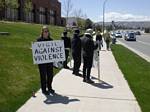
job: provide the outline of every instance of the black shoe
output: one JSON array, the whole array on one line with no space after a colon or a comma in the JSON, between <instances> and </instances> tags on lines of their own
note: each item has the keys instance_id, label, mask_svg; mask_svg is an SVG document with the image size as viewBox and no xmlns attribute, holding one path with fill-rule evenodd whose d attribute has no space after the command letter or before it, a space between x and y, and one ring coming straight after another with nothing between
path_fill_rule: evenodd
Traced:
<instances>
[{"instance_id":1,"label":"black shoe","mask_svg":"<svg viewBox=\"0 0 150 112\"><path fill-rule=\"evenodd\" d=\"M81 78L82 74L78 73L75 73L76 76L80 76Z\"/></svg>"},{"instance_id":2,"label":"black shoe","mask_svg":"<svg viewBox=\"0 0 150 112\"><path fill-rule=\"evenodd\" d=\"M90 79L89 79L85 81L88 83L93 83L95 82Z\"/></svg>"},{"instance_id":3,"label":"black shoe","mask_svg":"<svg viewBox=\"0 0 150 112\"><path fill-rule=\"evenodd\" d=\"M63 67L66 69L71 69L67 66Z\"/></svg>"},{"instance_id":4,"label":"black shoe","mask_svg":"<svg viewBox=\"0 0 150 112\"><path fill-rule=\"evenodd\" d=\"M83 79L83 82L86 82L86 79Z\"/></svg>"},{"instance_id":5,"label":"black shoe","mask_svg":"<svg viewBox=\"0 0 150 112\"><path fill-rule=\"evenodd\" d=\"M45 95L49 95L49 93L50 92L46 91L41 92Z\"/></svg>"},{"instance_id":6,"label":"black shoe","mask_svg":"<svg viewBox=\"0 0 150 112\"><path fill-rule=\"evenodd\" d=\"M74 71L72 74L75 75Z\"/></svg>"},{"instance_id":7,"label":"black shoe","mask_svg":"<svg viewBox=\"0 0 150 112\"><path fill-rule=\"evenodd\" d=\"M55 90L51 89L48 91L53 94L55 93Z\"/></svg>"}]
</instances>

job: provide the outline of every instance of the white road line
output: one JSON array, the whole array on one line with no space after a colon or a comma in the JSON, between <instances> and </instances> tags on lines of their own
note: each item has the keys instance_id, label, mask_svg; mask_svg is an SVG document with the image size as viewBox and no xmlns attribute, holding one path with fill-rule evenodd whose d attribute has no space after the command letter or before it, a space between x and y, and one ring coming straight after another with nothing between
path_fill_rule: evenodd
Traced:
<instances>
[{"instance_id":1,"label":"white road line","mask_svg":"<svg viewBox=\"0 0 150 112\"><path fill-rule=\"evenodd\" d=\"M137 42L139 42L145 45L146 45L150 46L150 43L141 41L138 40Z\"/></svg>"},{"instance_id":2,"label":"white road line","mask_svg":"<svg viewBox=\"0 0 150 112\"><path fill-rule=\"evenodd\" d=\"M139 51L132 48L126 44L118 40L118 43L121 44L126 47L140 56L149 62L150 62L150 57L147 55L146 55Z\"/></svg>"}]
</instances>

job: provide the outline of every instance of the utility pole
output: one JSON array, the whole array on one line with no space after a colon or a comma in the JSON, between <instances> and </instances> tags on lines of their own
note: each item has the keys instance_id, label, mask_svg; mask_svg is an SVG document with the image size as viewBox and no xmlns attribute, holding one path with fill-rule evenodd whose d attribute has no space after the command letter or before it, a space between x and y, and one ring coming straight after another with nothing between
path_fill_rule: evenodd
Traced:
<instances>
[{"instance_id":1,"label":"utility pole","mask_svg":"<svg viewBox=\"0 0 150 112\"><path fill-rule=\"evenodd\" d=\"M103 29L102 27L103 31L104 32L102 32L104 36L105 23L105 5L107 1L108 0L105 0L103 4Z\"/></svg>"}]
</instances>

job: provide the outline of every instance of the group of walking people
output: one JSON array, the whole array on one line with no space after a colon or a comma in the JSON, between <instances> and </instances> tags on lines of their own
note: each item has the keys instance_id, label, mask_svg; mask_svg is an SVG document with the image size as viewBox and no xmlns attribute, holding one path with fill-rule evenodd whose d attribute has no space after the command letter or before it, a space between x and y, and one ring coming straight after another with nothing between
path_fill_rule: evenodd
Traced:
<instances>
[{"instance_id":1,"label":"group of walking people","mask_svg":"<svg viewBox=\"0 0 150 112\"><path fill-rule=\"evenodd\" d=\"M98 49L96 48L101 48L103 45L102 34L101 36L100 32L97 32L96 37L96 41L93 41L93 37L94 31L91 29L87 29L84 34L80 35L80 31L77 27L74 31L72 39L69 39L71 38L67 36L67 31L65 30L62 34L62 35L61 39L64 40L65 53L66 59L63 63L63 67L67 69L69 69L69 67L67 65L68 58L69 56L69 52L71 51L73 59L73 70L72 74L73 74L77 76L81 76L83 77L83 82L92 83L94 83L94 81L92 81L90 77L91 73L91 67L92 69L94 50ZM40 64L38 65L40 74L41 84L42 93L46 95L55 93L55 89L54 91L52 87L53 73L53 63L46 63L44 64ZM47 26L43 26L42 28L40 37L36 40L39 41L52 41L52 37L51 39L50 34L48 27ZM83 74L81 75L79 72L80 67L81 63L81 58L83 58ZM106 49L109 49L109 45L107 46L108 48Z\"/></svg>"}]
</instances>

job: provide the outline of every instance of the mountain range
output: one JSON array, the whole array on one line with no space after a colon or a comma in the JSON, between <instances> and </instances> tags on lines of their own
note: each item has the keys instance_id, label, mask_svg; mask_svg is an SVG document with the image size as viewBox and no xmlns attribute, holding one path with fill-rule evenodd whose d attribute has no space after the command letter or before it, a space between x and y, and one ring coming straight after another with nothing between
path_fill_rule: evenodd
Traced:
<instances>
[{"instance_id":1,"label":"mountain range","mask_svg":"<svg viewBox=\"0 0 150 112\"><path fill-rule=\"evenodd\" d=\"M117 21L119 22L114 22L114 25L118 26L122 26L130 28L150 28L150 21L133 21L129 22L127 21ZM112 22L105 22L106 27L108 25L112 25ZM102 25L104 23L102 22L96 22L98 23L94 23L97 24Z\"/></svg>"}]
</instances>

